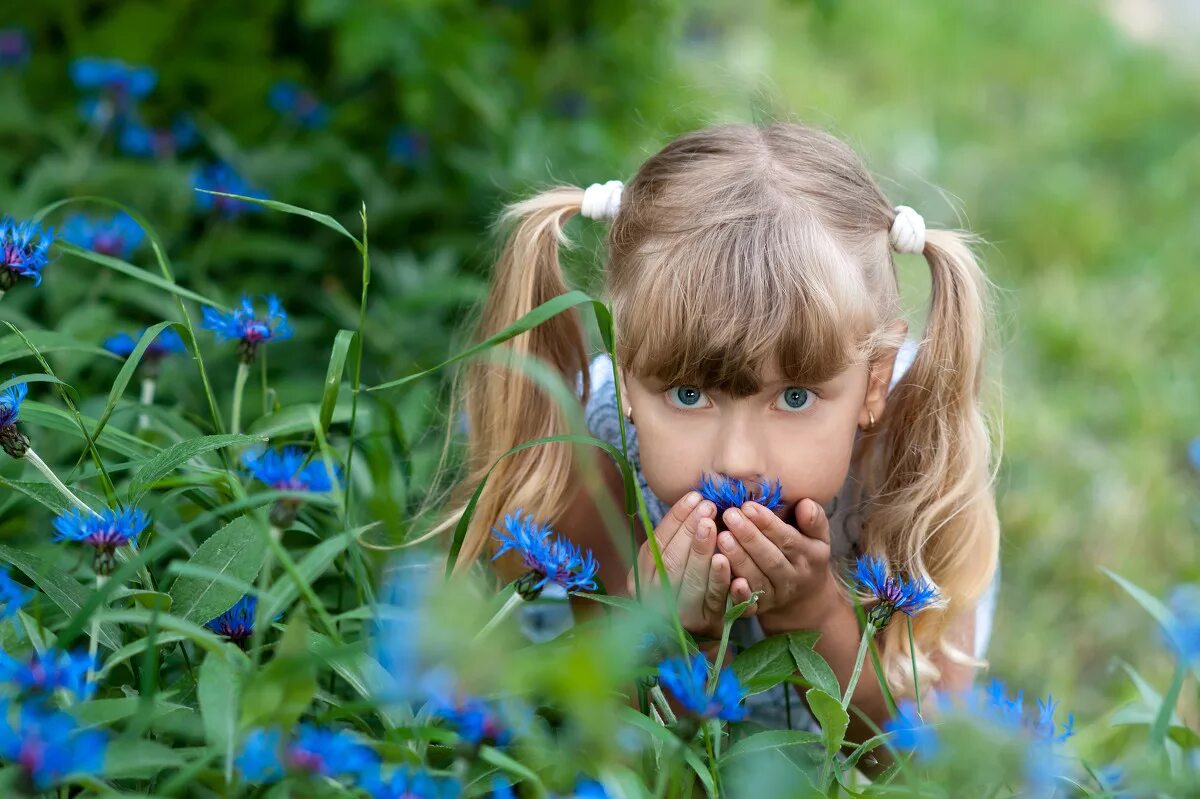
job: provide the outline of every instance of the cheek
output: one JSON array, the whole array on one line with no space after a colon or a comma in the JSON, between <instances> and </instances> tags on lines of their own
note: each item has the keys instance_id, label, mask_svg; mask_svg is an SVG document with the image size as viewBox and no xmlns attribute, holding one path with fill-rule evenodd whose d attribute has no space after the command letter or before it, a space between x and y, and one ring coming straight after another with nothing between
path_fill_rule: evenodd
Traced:
<instances>
[{"instance_id":1,"label":"cheek","mask_svg":"<svg viewBox=\"0 0 1200 799\"><path fill-rule=\"evenodd\" d=\"M637 427L641 468L651 490L662 501L671 505L696 485L703 471L703 465L706 461L706 449L700 437L692 435L682 435L669 423L655 423L648 420Z\"/></svg>"}]
</instances>

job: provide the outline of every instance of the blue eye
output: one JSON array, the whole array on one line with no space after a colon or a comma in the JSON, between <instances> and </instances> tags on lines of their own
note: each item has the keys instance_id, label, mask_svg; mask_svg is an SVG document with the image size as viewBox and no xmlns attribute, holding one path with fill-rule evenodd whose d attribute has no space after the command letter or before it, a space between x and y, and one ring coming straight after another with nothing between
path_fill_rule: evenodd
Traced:
<instances>
[{"instance_id":1,"label":"blue eye","mask_svg":"<svg viewBox=\"0 0 1200 799\"><path fill-rule=\"evenodd\" d=\"M785 389L781 394L785 410L803 410L811 406L815 396L812 392L804 388L791 386Z\"/></svg>"},{"instance_id":2,"label":"blue eye","mask_svg":"<svg viewBox=\"0 0 1200 799\"><path fill-rule=\"evenodd\" d=\"M677 403L677 407L691 408L696 407L703 397L703 393L698 387L692 386L680 386L669 389L668 396L672 403Z\"/></svg>"}]
</instances>

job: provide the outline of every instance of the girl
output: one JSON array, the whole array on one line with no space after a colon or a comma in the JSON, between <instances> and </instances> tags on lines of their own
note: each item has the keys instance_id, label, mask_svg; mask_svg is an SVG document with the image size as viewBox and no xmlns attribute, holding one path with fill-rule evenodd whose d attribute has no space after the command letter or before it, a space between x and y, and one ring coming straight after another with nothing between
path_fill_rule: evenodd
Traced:
<instances>
[{"instance_id":1,"label":"girl","mask_svg":"<svg viewBox=\"0 0 1200 799\"><path fill-rule=\"evenodd\" d=\"M788 122L766 126L720 125L681 136L645 162L628 185L558 186L508 208L502 219L517 223L503 250L479 325L480 338L495 334L538 305L568 290L558 258L565 222L575 214L608 221L606 285L613 313L619 374L614 377L607 354L589 360L580 319L572 310L510 341L515 354L537 357L577 384L591 432L620 447L618 412L626 415L629 450L686 628L700 638L718 636L727 596L738 602L762 590L749 616L734 624L738 643L793 630L820 630L817 648L846 686L860 635L848 589L839 577L858 554L879 555L893 568L931 581L946 601L914 619L918 670L923 687L957 689L969 684L986 648L997 568L998 525L991 488L993 455L981 402L986 281L962 233L927 229L915 210L891 205L850 147L824 132ZM469 434L468 495L497 461L470 522L456 566L464 569L491 546L491 528L502 515L522 506L596 554L608 590L631 586L629 553L601 523L600 503L583 490L579 457L594 458L618 507L624 500L619 470L603 451L554 442L500 458L520 442L566 432L563 414L552 399L519 371L491 363L473 363L466 372L465 399ZM920 344L903 346L908 327L902 316L892 250L923 255L932 274L931 304ZM752 501L720 515L692 489L704 473L721 473L750 482L781 480L784 502L773 512ZM895 622L879 635L884 672L897 695L911 695L913 679L906 626ZM773 726L812 726L806 713L791 714L786 688L752 697L751 718ZM852 701L879 725L888 715L877 681L863 679ZM649 547L642 539L638 556L643 580L655 571ZM453 528L464 510L461 501L440 529ZM850 733L870 737L857 718Z\"/></svg>"}]
</instances>

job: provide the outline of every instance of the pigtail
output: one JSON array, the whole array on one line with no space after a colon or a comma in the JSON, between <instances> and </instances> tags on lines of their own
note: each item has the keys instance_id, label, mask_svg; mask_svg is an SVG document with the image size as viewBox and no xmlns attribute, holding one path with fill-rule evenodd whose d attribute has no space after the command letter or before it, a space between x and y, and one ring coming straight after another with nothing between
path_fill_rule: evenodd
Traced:
<instances>
[{"instance_id":1,"label":"pigtail","mask_svg":"<svg viewBox=\"0 0 1200 799\"><path fill-rule=\"evenodd\" d=\"M960 608L966 611L982 595L994 573L998 558L999 528L992 490L996 459L982 402L988 282L970 249L971 236L953 231L929 230L922 250L931 271L931 301L925 333L914 361L892 392L878 427L870 433L873 468L867 470L868 511L865 524L866 548L887 554L891 562L936 584L943 596L954 599L944 607L930 610L914 618L914 632L922 681L938 675L925 654L936 644L949 659L974 665L986 665L942 636ZM906 624L893 622L884 632L885 669L892 684L912 685L912 673Z\"/></svg>"},{"instance_id":2,"label":"pigtail","mask_svg":"<svg viewBox=\"0 0 1200 799\"><path fill-rule=\"evenodd\" d=\"M466 473L450 503L450 513L430 534L453 531L464 513L471 493L486 476L488 481L473 512L454 569L460 574L491 548L491 529L504 514L520 506L542 519L553 520L565 507L571 487L572 445L557 443L528 448L503 459L488 477L488 470L512 447L533 439L563 433L566 421L554 401L511 362L533 356L558 370L571 387L582 374L584 402L589 391L586 347L579 315L573 308L498 346L511 355L505 363L470 361L455 384L456 408L465 412L468 439ZM570 217L580 212L584 191L575 187L559 186L506 208L499 219L501 226L515 224L497 261L491 286L473 340L480 341L496 334L534 308L569 290L559 260L559 247L570 243L562 228Z\"/></svg>"}]
</instances>

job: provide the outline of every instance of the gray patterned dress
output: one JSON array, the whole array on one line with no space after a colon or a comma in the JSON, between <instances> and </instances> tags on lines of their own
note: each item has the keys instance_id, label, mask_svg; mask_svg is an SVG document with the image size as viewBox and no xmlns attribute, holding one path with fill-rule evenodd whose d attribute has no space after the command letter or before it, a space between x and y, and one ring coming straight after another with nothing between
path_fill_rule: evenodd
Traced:
<instances>
[{"instance_id":1,"label":"gray patterned dress","mask_svg":"<svg viewBox=\"0 0 1200 799\"><path fill-rule=\"evenodd\" d=\"M591 434L620 448L620 428L611 360L602 353L591 360L589 372L591 392L585 410L586 421ZM747 698L748 720L769 728L818 730L817 726L797 696L783 684ZM831 517L831 553L835 561L852 560L857 554L857 543L862 519L853 507L855 483L852 475L841 490ZM670 509L650 489L641 468L636 427L626 424L628 452L652 522L655 526ZM983 658L989 640L999 573L997 569L997 576L977 605L975 655ZM756 618L744 618L735 622L731 632L731 643L735 653L763 639L763 632ZM911 362L916 350L916 342L909 341L901 348L891 383L893 387Z\"/></svg>"}]
</instances>

